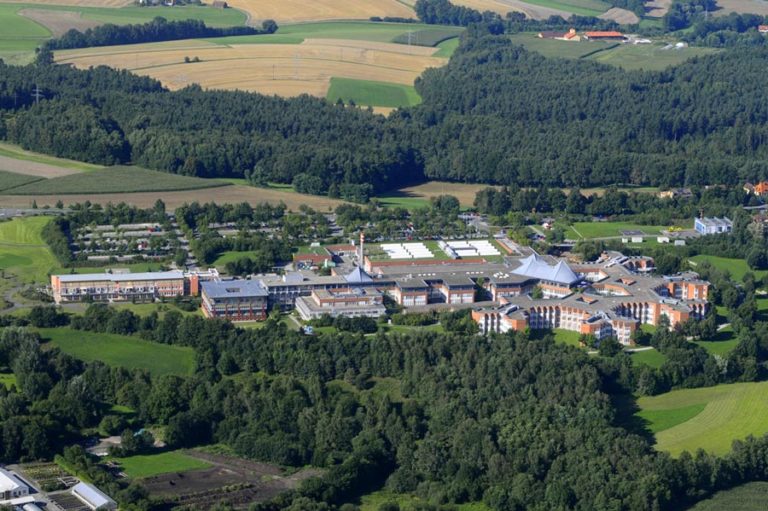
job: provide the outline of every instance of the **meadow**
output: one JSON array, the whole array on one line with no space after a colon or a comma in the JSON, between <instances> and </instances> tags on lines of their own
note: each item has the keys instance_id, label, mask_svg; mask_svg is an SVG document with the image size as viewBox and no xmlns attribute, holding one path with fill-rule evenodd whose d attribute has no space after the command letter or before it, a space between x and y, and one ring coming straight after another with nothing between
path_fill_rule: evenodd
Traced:
<instances>
[{"instance_id":1,"label":"meadow","mask_svg":"<svg viewBox=\"0 0 768 511\"><path fill-rule=\"evenodd\" d=\"M44 178L9 172L0 170L0 192L5 191L38 181Z\"/></svg>"},{"instance_id":2,"label":"meadow","mask_svg":"<svg viewBox=\"0 0 768 511\"><path fill-rule=\"evenodd\" d=\"M0 32L0 57L6 58L12 57L16 54L28 52L33 52L36 47L51 36L50 31L44 27L33 21L18 15L19 6L0 4L0 26L4 28Z\"/></svg>"},{"instance_id":3,"label":"meadow","mask_svg":"<svg viewBox=\"0 0 768 511\"><path fill-rule=\"evenodd\" d=\"M47 282L49 272L59 264L41 237L41 232L44 226L50 221L50 217L37 216L39 217L16 218L10 221L0 222L0 270L13 275L22 283Z\"/></svg>"},{"instance_id":4,"label":"meadow","mask_svg":"<svg viewBox=\"0 0 768 511\"><path fill-rule=\"evenodd\" d=\"M359 105L365 105L387 107L413 106L421 103L421 98L412 85L394 84L374 81L332 77L330 81L330 86L326 97L331 103L340 100L347 104L351 101Z\"/></svg>"},{"instance_id":5,"label":"meadow","mask_svg":"<svg viewBox=\"0 0 768 511\"><path fill-rule=\"evenodd\" d=\"M524 32L508 36L512 41L523 46L530 51L535 51L546 57L555 58L568 58L577 59L596 51L603 50L615 44L601 41L585 41L574 43L549 39L538 38L536 33Z\"/></svg>"},{"instance_id":6,"label":"meadow","mask_svg":"<svg viewBox=\"0 0 768 511\"><path fill-rule=\"evenodd\" d=\"M191 374L194 368L194 352L192 348L159 344L127 336L74 330L67 328L43 328L38 330L42 338L62 351L87 362L98 360L110 366L148 370L154 377L168 374L185 375Z\"/></svg>"},{"instance_id":7,"label":"meadow","mask_svg":"<svg viewBox=\"0 0 768 511\"><path fill-rule=\"evenodd\" d=\"M112 459L120 464L122 470L129 478L136 479L150 477L162 474L174 472L182 472L210 468L211 464L202 460L188 456L179 451L169 451L157 454L138 455L122 458Z\"/></svg>"},{"instance_id":8,"label":"meadow","mask_svg":"<svg viewBox=\"0 0 768 511\"><path fill-rule=\"evenodd\" d=\"M760 481L743 484L732 489L718 492L708 499L701 501L687 511L762 511L766 509L766 502L768 502L768 482L764 482Z\"/></svg>"},{"instance_id":9,"label":"meadow","mask_svg":"<svg viewBox=\"0 0 768 511\"><path fill-rule=\"evenodd\" d=\"M753 273L758 280L767 274L768 271L755 270L751 270L744 259L727 258L707 255L698 255L690 258L692 268L695 269L697 264L704 261L708 262L715 268L723 272L727 271L735 282L742 282L744 275L749 272Z\"/></svg>"},{"instance_id":10,"label":"meadow","mask_svg":"<svg viewBox=\"0 0 768 511\"><path fill-rule=\"evenodd\" d=\"M733 440L744 438L749 435L760 436L768 432L768 381L758 383L741 383L694 389L675 390L658 396L640 398L637 403L641 410L637 415L647 421L649 429L655 432L658 450L667 451L676 456L685 451L694 452L700 448L717 455L723 454L729 451Z\"/></svg>"},{"instance_id":11,"label":"meadow","mask_svg":"<svg viewBox=\"0 0 768 511\"><path fill-rule=\"evenodd\" d=\"M651 349L649 350L637 351L629 352L633 364L638 365L646 365L653 368L660 368L666 360L666 356L655 349Z\"/></svg>"},{"instance_id":12,"label":"meadow","mask_svg":"<svg viewBox=\"0 0 768 511\"><path fill-rule=\"evenodd\" d=\"M9 192L15 195L76 194L128 193L137 192L186 190L227 186L227 183L154 171L137 167L115 166L87 173L77 174L39 181L16 188Z\"/></svg>"},{"instance_id":13,"label":"meadow","mask_svg":"<svg viewBox=\"0 0 768 511\"><path fill-rule=\"evenodd\" d=\"M6 168L6 170L11 170L20 173L31 174L28 170L23 169L25 162L53 167L65 172L70 171L86 172L103 168L102 166L68 159L59 158L30 151L24 149L19 146L5 142L0 142L0 157L5 158L0 166L4 166L13 165L13 168ZM40 177L56 177L49 175L40 175ZM15 167L23 167L21 172Z\"/></svg>"}]
</instances>

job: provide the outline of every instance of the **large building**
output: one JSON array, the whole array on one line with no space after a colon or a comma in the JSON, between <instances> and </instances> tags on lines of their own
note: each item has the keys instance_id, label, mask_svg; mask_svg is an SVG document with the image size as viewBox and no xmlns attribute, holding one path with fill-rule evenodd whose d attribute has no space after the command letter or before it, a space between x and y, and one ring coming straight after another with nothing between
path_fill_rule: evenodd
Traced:
<instances>
[{"instance_id":1,"label":"large building","mask_svg":"<svg viewBox=\"0 0 768 511\"><path fill-rule=\"evenodd\" d=\"M704 217L702 218L696 218L694 224L694 229L699 233L703 235L726 233L732 232L733 222L727 217L722 218L712 217L713 218Z\"/></svg>"},{"instance_id":2,"label":"large building","mask_svg":"<svg viewBox=\"0 0 768 511\"><path fill-rule=\"evenodd\" d=\"M89 301L108 302L133 301L151 301L161 298L171 298L177 296L185 295L185 279L183 271L176 271L135 273L110 273L55 275L51 275L51 285L53 297L56 303Z\"/></svg>"},{"instance_id":3,"label":"large building","mask_svg":"<svg viewBox=\"0 0 768 511\"><path fill-rule=\"evenodd\" d=\"M25 483L15 474L7 470L0 468L0 506L7 502L29 495L29 486Z\"/></svg>"},{"instance_id":4,"label":"large building","mask_svg":"<svg viewBox=\"0 0 768 511\"><path fill-rule=\"evenodd\" d=\"M372 317L379 317L385 314L386 310L382 293L373 288L350 288L352 289L331 290L317 289L312 291L309 297L301 296L296 299L295 306L298 313L303 320L308 321L326 315L333 317L359 317L363 316Z\"/></svg>"},{"instance_id":5,"label":"large building","mask_svg":"<svg viewBox=\"0 0 768 511\"><path fill-rule=\"evenodd\" d=\"M225 281L216 281L202 282L201 305L204 316L210 318L222 318L234 321L253 321L266 319L268 308L268 293L260 281L254 280L227 280Z\"/></svg>"},{"instance_id":6,"label":"large building","mask_svg":"<svg viewBox=\"0 0 768 511\"><path fill-rule=\"evenodd\" d=\"M72 488L71 493L92 511L109 511L118 509L117 503L107 495L94 486L88 483L80 482Z\"/></svg>"},{"instance_id":7,"label":"large building","mask_svg":"<svg viewBox=\"0 0 768 511\"><path fill-rule=\"evenodd\" d=\"M695 273L668 277L654 277L647 274L650 267L649 258L629 258L619 254L607 255L597 264L569 267L562 261L550 266L544 259L536 256L518 269L530 279L523 281L515 280L509 276L503 276L491 281L491 290L500 306L474 310L472 316L484 334L494 332L499 333L514 330L558 328L594 336L599 339L611 336L626 345L632 344L632 335L640 324L658 325L662 316L666 316L672 326L692 318L700 319L706 315L709 283L699 280ZM552 291L537 299L532 297L532 289L549 285Z\"/></svg>"}]
</instances>

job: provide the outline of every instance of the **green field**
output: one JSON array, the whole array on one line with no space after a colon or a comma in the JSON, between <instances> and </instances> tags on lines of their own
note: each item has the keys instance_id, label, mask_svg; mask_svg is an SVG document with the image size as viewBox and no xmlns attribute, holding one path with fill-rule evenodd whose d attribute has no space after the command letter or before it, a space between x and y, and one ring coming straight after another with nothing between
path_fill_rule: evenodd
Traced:
<instances>
[{"instance_id":1,"label":"green field","mask_svg":"<svg viewBox=\"0 0 768 511\"><path fill-rule=\"evenodd\" d=\"M227 263L236 261L242 258L249 257L253 256L253 252L245 251L230 251L220 254L219 257L210 265L220 270L223 270Z\"/></svg>"},{"instance_id":2,"label":"green field","mask_svg":"<svg viewBox=\"0 0 768 511\"><path fill-rule=\"evenodd\" d=\"M172 472L183 472L209 468L213 465L202 460L188 456L179 451L171 451L158 454L143 455L139 455L122 458L117 458L112 460L119 462L123 471L131 478L144 478Z\"/></svg>"},{"instance_id":3,"label":"green field","mask_svg":"<svg viewBox=\"0 0 768 511\"><path fill-rule=\"evenodd\" d=\"M458 37L464 29L453 27L446 27L442 29L431 28L412 31L395 37L392 42L403 44L409 44L428 47L434 47L447 40Z\"/></svg>"},{"instance_id":4,"label":"green field","mask_svg":"<svg viewBox=\"0 0 768 511\"><path fill-rule=\"evenodd\" d=\"M45 284L48 280L48 273L59 264L41 237L42 228L50 221L50 217L41 217L16 218L10 221L0 222L0 270L9 272L25 283L37 282Z\"/></svg>"},{"instance_id":5,"label":"green field","mask_svg":"<svg viewBox=\"0 0 768 511\"><path fill-rule=\"evenodd\" d=\"M76 174L40 181L13 189L13 195L82 194L97 194L143 192L173 191L209 188L228 185L228 183L155 171L138 167L116 166L95 171L85 174Z\"/></svg>"},{"instance_id":6,"label":"green field","mask_svg":"<svg viewBox=\"0 0 768 511\"><path fill-rule=\"evenodd\" d=\"M358 105L368 106L389 107L414 106L421 102L421 98L413 86L382 82L333 77L327 94L327 99L334 103L340 99L347 104L351 101Z\"/></svg>"},{"instance_id":7,"label":"green field","mask_svg":"<svg viewBox=\"0 0 768 511\"><path fill-rule=\"evenodd\" d=\"M733 440L742 439L749 435L759 436L768 433L768 381L758 383L742 383L695 389L677 390L657 396L640 398L637 403L642 410L637 414L649 422L649 430L656 431L657 449L678 455L684 451L694 452L700 448L717 455L723 454L729 451Z\"/></svg>"},{"instance_id":8,"label":"green field","mask_svg":"<svg viewBox=\"0 0 768 511\"><path fill-rule=\"evenodd\" d=\"M679 50L673 49L663 50L664 45L650 44L638 45L624 44L607 51L600 52L588 57L591 60L620 67L629 70L643 69L651 71L664 69L668 67L680 64L694 57L710 55L716 53L721 50L710 48L691 47Z\"/></svg>"},{"instance_id":9,"label":"green field","mask_svg":"<svg viewBox=\"0 0 768 511\"><path fill-rule=\"evenodd\" d=\"M714 355L724 356L731 352L738 344L739 342L735 336L731 326L728 326L717 332L714 338L695 342L706 349L710 353Z\"/></svg>"},{"instance_id":10,"label":"green field","mask_svg":"<svg viewBox=\"0 0 768 511\"><path fill-rule=\"evenodd\" d=\"M597 0L526 0L526 3L565 11L584 16L598 16L611 8L611 5Z\"/></svg>"},{"instance_id":11,"label":"green field","mask_svg":"<svg viewBox=\"0 0 768 511\"><path fill-rule=\"evenodd\" d=\"M0 170L0 192L7 191L17 187L38 181L43 179L43 178L21 174Z\"/></svg>"},{"instance_id":12,"label":"green field","mask_svg":"<svg viewBox=\"0 0 768 511\"><path fill-rule=\"evenodd\" d=\"M127 336L74 330L67 328L39 329L41 337L68 354L85 361L98 360L108 365L124 367L128 369L145 369L155 376L169 374L186 375L191 374L194 368L194 352L192 348L159 344Z\"/></svg>"},{"instance_id":13,"label":"green field","mask_svg":"<svg viewBox=\"0 0 768 511\"><path fill-rule=\"evenodd\" d=\"M713 267L721 271L728 271L735 282L742 282L744 275L748 272L752 272L757 279L761 278L768 273L768 271L751 270L744 259L737 259L713 256L705 255L697 255L689 259L695 263L699 263L705 261L709 262ZM696 268L695 264L691 264L693 268Z\"/></svg>"},{"instance_id":14,"label":"green field","mask_svg":"<svg viewBox=\"0 0 768 511\"><path fill-rule=\"evenodd\" d=\"M660 368L666 360L665 356L655 349L648 350L629 352L634 365L646 365L653 368Z\"/></svg>"},{"instance_id":15,"label":"green field","mask_svg":"<svg viewBox=\"0 0 768 511\"><path fill-rule=\"evenodd\" d=\"M655 226L641 225L624 222L579 222L572 225L570 231L566 231L566 237L570 237L572 232L576 239L586 239L616 237L630 237L624 235L621 231L642 231L644 235L659 235L661 231L669 228L671 226Z\"/></svg>"},{"instance_id":16,"label":"green field","mask_svg":"<svg viewBox=\"0 0 768 511\"><path fill-rule=\"evenodd\" d=\"M25 150L17 145L11 144L4 142L0 142L0 156L5 156L19 160L36 162L50 165L60 167L83 171L89 171L103 168L102 166L50 156Z\"/></svg>"},{"instance_id":17,"label":"green field","mask_svg":"<svg viewBox=\"0 0 768 511\"><path fill-rule=\"evenodd\" d=\"M611 43L600 41L592 41L570 42L538 38L536 33L518 33L510 36L512 41L523 46L528 50L537 52L546 57L553 58L568 58L573 59L580 58L592 52L605 49L616 43Z\"/></svg>"},{"instance_id":18,"label":"green field","mask_svg":"<svg viewBox=\"0 0 768 511\"><path fill-rule=\"evenodd\" d=\"M0 58L7 54L19 52L32 52L44 41L49 38L51 34L49 30L29 19L18 15L19 6L15 5L0 4L0 26L2 29L0 32Z\"/></svg>"},{"instance_id":19,"label":"green field","mask_svg":"<svg viewBox=\"0 0 768 511\"><path fill-rule=\"evenodd\" d=\"M708 499L700 502L688 510L690 511L762 511L766 509L768 501L768 482L751 482L726 491L722 491L718 492Z\"/></svg>"},{"instance_id":20,"label":"green field","mask_svg":"<svg viewBox=\"0 0 768 511\"><path fill-rule=\"evenodd\" d=\"M4 385L8 389L17 384L16 378L14 374L8 373L0 373L0 385Z\"/></svg>"},{"instance_id":21,"label":"green field","mask_svg":"<svg viewBox=\"0 0 768 511\"><path fill-rule=\"evenodd\" d=\"M460 42L460 38L453 38L442 42L437 45L439 49L434 55L435 57L450 58L459 46Z\"/></svg>"}]
</instances>

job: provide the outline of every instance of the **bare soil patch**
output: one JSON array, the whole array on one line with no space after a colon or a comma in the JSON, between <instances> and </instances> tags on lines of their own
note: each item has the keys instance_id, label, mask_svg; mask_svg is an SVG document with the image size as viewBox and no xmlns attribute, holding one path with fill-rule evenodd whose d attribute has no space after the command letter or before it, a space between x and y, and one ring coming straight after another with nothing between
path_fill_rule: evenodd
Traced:
<instances>
[{"instance_id":1,"label":"bare soil patch","mask_svg":"<svg viewBox=\"0 0 768 511\"><path fill-rule=\"evenodd\" d=\"M83 19L80 12L62 11L55 11L40 9L27 8L19 11L19 14L32 20L44 26L49 29L54 37L58 37L70 30L73 29L83 32L88 29L101 25L99 21Z\"/></svg>"},{"instance_id":2,"label":"bare soil patch","mask_svg":"<svg viewBox=\"0 0 768 511\"><path fill-rule=\"evenodd\" d=\"M717 15L725 15L732 12L741 13L749 13L761 15L768 15L768 1L762 0L717 0L717 4L723 9L717 12Z\"/></svg>"},{"instance_id":3,"label":"bare soil patch","mask_svg":"<svg viewBox=\"0 0 768 511\"><path fill-rule=\"evenodd\" d=\"M102 204L123 202L145 208L153 206L157 199L162 199L169 208L175 208L185 203L196 202L237 203L248 202L253 204L263 202L275 204L283 201L290 210L297 210L303 204L324 212L344 203L338 200L286 191L238 185L217 188L169 192L155 192L100 194L34 195L0 195L0 205L7 207L28 207L34 200L40 208L45 205L54 206L59 199L68 205L88 201Z\"/></svg>"},{"instance_id":4,"label":"bare soil patch","mask_svg":"<svg viewBox=\"0 0 768 511\"><path fill-rule=\"evenodd\" d=\"M78 170L56 166L48 164L25 160L22 160L0 155L0 169L9 171L15 173L47 178L55 178L80 173Z\"/></svg>"},{"instance_id":5,"label":"bare soil patch","mask_svg":"<svg viewBox=\"0 0 768 511\"><path fill-rule=\"evenodd\" d=\"M646 3L647 15L653 17L663 17L668 11L672 3L672 0L653 0Z\"/></svg>"},{"instance_id":6,"label":"bare soil patch","mask_svg":"<svg viewBox=\"0 0 768 511\"><path fill-rule=\"evenodd\" d=\"M628 10L614 7L610 9L598 17L598 18L606 20L612 20L620 24L626 25L639 23L639 17L634 13Z\"/></svg>"},{"instance_id":7,"label":"bare soil patch","mask_svg":"<svg viewBox=\"0 0 768 511\"><path fill-rule=\"evenodd\" d=\"M171 473L143 479L142 483L149 491L152 496L165 499L179 505L190 506L195 509L207 509L216 504L227 503L239 508L257 502L268 500L285 491L296 488L302 480L321 474L319 469L305 469L288 476L281 468L273 465L251 461L234 457L191 450L185 451L186 455L212 463L213 468L177 473Z\"/></svg>"}]
</instances>

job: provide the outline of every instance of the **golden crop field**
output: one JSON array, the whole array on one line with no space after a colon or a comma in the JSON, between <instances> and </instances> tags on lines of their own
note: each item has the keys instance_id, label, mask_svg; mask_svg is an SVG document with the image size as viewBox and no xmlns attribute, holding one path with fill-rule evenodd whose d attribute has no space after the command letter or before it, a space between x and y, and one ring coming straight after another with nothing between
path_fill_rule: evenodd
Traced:
<instances>
[{"instance_id":1,"label":"golden crop field","mask_svg":"<svg viewBox=\"0 0 768 511\"><path fill-rule=\"evenodd\" d=\"M426 68L443 66L448 60L431 56L437 49L376 42L326 39L307 39L301 44L261 44L219 45L202 41L163 43L93 48L56 52L56 62L76 65L80 69L104 64L155 78L174 91L195 82L208 89L237 89L289 97L305 93L325 98L332 77L339 77L411 85ZM185 57L196 58L201 62L185 63Z\"/></svg>"},{"instance_id":2,"label":"golden crop field","mask_svg":"<svg viewBox=\"0 0 768 511\"><path fill-rule=\"evenodd\" d=\"M386 17L384 16L410 18L415 17L413 10L396 0L246 0L231 0L227 3L232 7L245 11L253 21L273 19L279 22L292 22L334 20L368 19L373 16Z\"/></svg>"},{"instance_id":3,"label":"golden crop field","mask_svg":"<svg viewBox=\"0 0 768 511\"><path fill-rule=\"evenodd\" d=\"M0 3L21 3L28 4L51 5L90 7L118 8L134 4L133 0L0 0Z\"/></svg>"}]
</instances>

